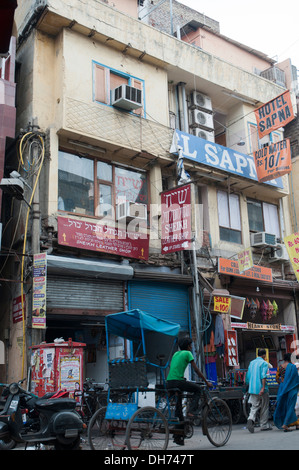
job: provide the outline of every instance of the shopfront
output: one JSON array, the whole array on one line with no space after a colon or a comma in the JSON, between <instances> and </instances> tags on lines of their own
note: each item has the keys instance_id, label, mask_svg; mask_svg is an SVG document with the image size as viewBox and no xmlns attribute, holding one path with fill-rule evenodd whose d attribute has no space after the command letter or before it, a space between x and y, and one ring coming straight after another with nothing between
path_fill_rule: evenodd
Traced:
<instances>
[{"instance_id":1,"label":"shopfront","mask_svg":"<svg viewBox=\"0 0 299 470\"><path fill-rule=\"evenodd\" d=\"M297 320L296 299L297 283L292 281L275 280L267 276L271 270L261 268L260 270L253 271L253 276L248 273L246 277L235 272L231 275L223 274L219 276L223 286L228 290L232 299L243 299L243 306L230 314L230 321L227 334L233 334L235 345L234 363L227 354L230 349L230 345L226 343L226 352L225 363L227 370L238 368L244 370L248 369L250 361L256 358L258 348L266 349L268 362L275 370L282 360L285 352L292 352L297 349Z\"/></svg>"},{"instance_id":2,"label":"shopfront","mask_svg":"<svg viewBox=\"0 0 299 470\"><path fill-rule=\"evenodd\" d=\"M47 259L47 319L46 342L50 343L59 338L81 342L86 344L84 355L84 375L103 383L108 379L106 344L105 319L106 314L119 312L125 310L125 303L126 281L133 276L133 268L126 264L90 259L78 259L70 257L54 256L49 255ZM120 341L113 340L111 355L115 357L123 356L124 351L124 344Z\"/></svg>"}]
</instances>

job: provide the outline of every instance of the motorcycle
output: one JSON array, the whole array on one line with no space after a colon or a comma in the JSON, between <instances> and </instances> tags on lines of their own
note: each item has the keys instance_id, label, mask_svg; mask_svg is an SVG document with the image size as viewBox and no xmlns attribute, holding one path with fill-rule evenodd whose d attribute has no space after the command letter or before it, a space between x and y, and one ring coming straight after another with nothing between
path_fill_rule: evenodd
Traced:
<instances>
[{"instance_id":1,"label":"motorcycle","mask_svg":"<svg viewBox=\"0 0 299 470\"><path fill-rule=\"evenodd\" d=\"M5 450L11 449L18 443L25 443L25 449L29 443L39 449L42 445L53 445L56 450L77 450L80 445L80 436L84 429L85 425L76 410L76 400L68 398L61 398L66 395L62 390L55 394L46 394L44 397L40 398L25 390L21 386L21 382L8 385L3 394L5 398L4 407L0 414L0 449Z\"/></svg>"}]
</instances>

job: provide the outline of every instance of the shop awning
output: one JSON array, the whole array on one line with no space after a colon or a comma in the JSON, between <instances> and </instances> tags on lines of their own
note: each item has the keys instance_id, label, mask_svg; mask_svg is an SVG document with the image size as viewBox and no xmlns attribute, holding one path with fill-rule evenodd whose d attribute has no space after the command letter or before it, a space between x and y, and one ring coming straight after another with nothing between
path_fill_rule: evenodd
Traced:
<instances>
[{"instance_id":1,"label":"shop awning","mask_svg":"<svg viewBox=\"0 0 299 470\"><path fill-rule=\"evenodd\" d=\"M50 273L54 273L62 275L64 274L68 275L70 274L78 276L79 275L89 277L110 279L127 280L132 278L134 273L133 269L129 264L125 264L108 261L86 259L57 256L55 255L47 255L47 271Z\"/></svg>"},{"instance_id":2,"label":"shop awning","mask_svg":"<svg viewBox=\"0 0 299 470\"><path fill-rule=\"evenodd\" d=\"M0 5L0 56L2 55L4 56L8 53L13 29L15 8L17 8L17 0L1 0Z\"/></svg>"}]
</instances>

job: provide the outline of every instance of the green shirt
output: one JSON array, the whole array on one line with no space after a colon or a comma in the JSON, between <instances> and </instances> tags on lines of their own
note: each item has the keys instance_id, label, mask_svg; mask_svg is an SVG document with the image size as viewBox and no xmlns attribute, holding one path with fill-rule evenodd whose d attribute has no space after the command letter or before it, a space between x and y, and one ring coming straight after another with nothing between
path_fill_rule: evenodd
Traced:
<instances>
[{"instance_id":1,"label":"green shirt","mask_svg":"<svg viewBox=\"0 0 299 470\"><path fill-rule=\"evenodd\" d=\"M167 377L167 381L172 380L184 380L184 373L189 363L194 360L194 358L191 352L186 350L180 350L182 351L177 351L173 356L171 362L169 373Z\"/></svg>"}]
</instances>

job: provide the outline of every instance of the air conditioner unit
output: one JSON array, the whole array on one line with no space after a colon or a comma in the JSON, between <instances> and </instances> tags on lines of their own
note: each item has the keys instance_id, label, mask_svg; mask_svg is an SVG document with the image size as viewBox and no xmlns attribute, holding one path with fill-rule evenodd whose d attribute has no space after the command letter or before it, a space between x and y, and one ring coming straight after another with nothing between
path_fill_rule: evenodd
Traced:
<instances>
[{"instance_id":1,"label":"air conditioner unit","mask_svg":"<svg viewBox=\"0 0 299 470\"><path fill-rule=\"evenodd\" d=\"M125 84L123 84L118 87L112 90L111 91L111 103L113 106L128 110L133 110L142 107L142 90L135 88Z\"/></svg>"},{"instance_id":2,"label":"air conditioner unit","mask_svg":"<svg viewBox=\"0 0 299 470\"><path fill-rule=\"evenodd\" d=\"M215 142L215 135L213 131L209 131L199 128L195 128L191 129L191 134L197 137L213 142Z\"/></svg>"},{"instance_id":3,"label":"air conditioner unit","mask_svg":"<svg viewBox=\"0 0 299 470\"><path fill-rule=\"evenodd\" d=\"M191 98L191 104L190 108L199 108L207 111L212 112L212 102L210 97L200 92L196 91L192 91L190 98Z\"/></svg>"},{"instance_id":4,"label":"air conditioner unit","mask_svg":"<svg viewBox=\"0 0 299 470\"><path fill-rule=\"evenodd\" d=\"M289 257L287 249L285 245L283 244L277 244L276 248L273 248L269 256L269 262L282 261L289 261Z\"/></svg>"},{"instance_id":5,"label":"air conditioner unit","mask_svg":"<svg viewBox=\"0 0 299 470\"><path fill-rule=\"evenodd\" d=\"M276 239L276 235L267 233L265 232L257 232L259 233L255 233L251 234L251 247L255 247L276 246L277 242Z\"/></svg>"},{"instance_id":6,"label":"air conditioner unit","mask_svg":"<svg viewBox=\"0 0 299 470\"><path fill-rule=\"evenodd\" d=\"M191 120L190 127L199 127L208 130L214 130L213 115L197 109L191 111Z\"/></svg>"},{"instance_id":7,"label":"air conditioner unit","mask_svg":"<svg viewBox=\"0 0 299 470\"><path fill-rule=\"evenodd\" d=\"M147 220L147 205L145 204L136 203L128 201L120 202L117 206L116 217L117 215L117 220L121 220L125 219L128 221L133 219L146 220Z\"/></svg>"}]
</instances>

